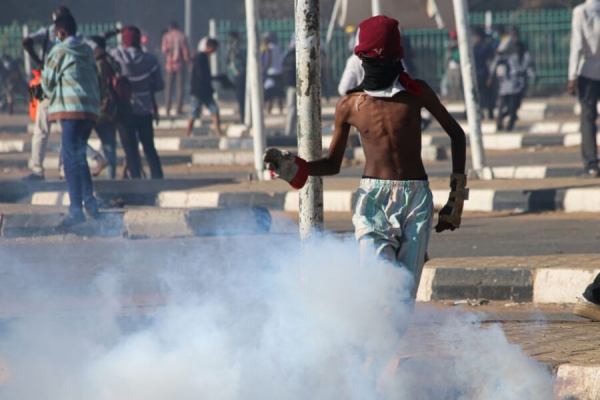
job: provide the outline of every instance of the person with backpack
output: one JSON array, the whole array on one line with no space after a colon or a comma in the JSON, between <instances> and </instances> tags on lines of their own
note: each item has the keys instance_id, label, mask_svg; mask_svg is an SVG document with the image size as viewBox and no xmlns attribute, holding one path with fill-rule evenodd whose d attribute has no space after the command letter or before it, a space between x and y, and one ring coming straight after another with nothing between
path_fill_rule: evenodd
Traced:
<instances>
[{"instance_id":1,"label":"person with backpack","mask_svg":"<svg viewBox=\"0 0 600 400\"><path fill-rule=\"evenodd\" d=\"M100 100L95 61L92 49L80 39L76 37L77 25L71 14L58 17L55 21L55 31L58 42L48 55L41 77L41 84L46 97L50 99L48 109L48 121L60 121L62 129L62 157L70 202L68 214L62 217L61 226L67 227L85 222L86 218L83 212L84 205L89 216L95 219L101 218L98 203L93 193L93 185L86 156L87 142L98 117L100 109Z\"/></svg>"},{"instance_id":2,"label":"person with backpack","mask_svg":"<svg viewBox=\"0 0 600 400\"><path fill-rule=\"evenodd\" d=\"M508 125L506 127L507 132L512 130L517 119L517 112L521 105L522 100L525 96L527 88L527 78L535 79L535 72L533 60L530 54L526 50L525 44L519 40L515 44L515 53L509 55L507 59L498 58L491 64L490 71L497 71L499 88L498 92L499 96L497 122L497 131L504 130L504 118L509 117Z\"/></svg>"},{"instance_id":3,"label":"person with backpack","mask_svg":"<svg viewBox=\"0 0 600 400\"><path fill-rule=\"evenodd\" d=\"M138 27L129 26L122 29L123 49L112 49L109 53L121 67L121 73L116 90L121 98L123 107L127 106L124 100L127 95L126 90L131 90L130 109L120 119L120 126L119 133L126 156L126 162L129 175L132 179L140 179L142 175L141 160L138 145L138 139L141 143L149 166L152 179L162 179L164 175L159 157L154 144L154 134L153 121L158 119L158 110L155 99L155 93L163 90L165 86L158 61L154 56L143 51L141 47L141 33Z\"/></svg>"}]
</instances>

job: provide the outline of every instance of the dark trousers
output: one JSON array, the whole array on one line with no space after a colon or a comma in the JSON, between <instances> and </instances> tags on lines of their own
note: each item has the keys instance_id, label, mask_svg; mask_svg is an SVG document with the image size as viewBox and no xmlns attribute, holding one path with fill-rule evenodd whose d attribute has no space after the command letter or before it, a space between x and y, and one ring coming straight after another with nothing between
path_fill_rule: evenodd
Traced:
<instances>
[{"instance_id":1,"label":"dark trousers","mask_svg":"<svg viewBox=\"0 0 600 400\"><path fill-rule=\"evenodd\" d=\"M512 130L514 126L515 122L517 118L517 112L520 106L521 102L522 94L518 93L519 94L502 95L499 97L498 108L497 127L502 130L503 126L504 117L509 116L509 121L507 126L507 130Z\"/></svg>"},{"instance_id":2,"label":"dark trousers","mask_svg":"<svg viewBox=\"0 0 600 400\"><path fill-rule=\"evenodd\" d=\"M96 133L100 139L104 156L109 163L106 170L107 178L111 179L115 179L116 175L117 160L116 147L116 132L117 128L115 122L110 122L106 121L100 123L95 126Z\"/></svg>"},{"instance_id":3,"label":"dark trousers","mask_svg":"<svg viewBox=\"0 0 600 400\"><path fill-rule=\"evenodd\" d=\"M176 81L177 87L177 95L176 114L182 114L183 94L183 88L185 77L185 67L180 70L175 72L167 72L166 75L165 102L165 104L167 115L170 113L174 81Z\"/></svg>"},{"instance_id":4,"label":"dark trousers","mask_svg":"<svg viewBox=\"0 0 600 400\"><path fill-rule=\"evenodd\" d=\"M578 77L577 82L578 96L581 107L580 123L582 136L581 151L585 170L598 169L597 138L596 136L597 132L596 120L598 116L597 109L597 104L600 98L600 81L590 79L583 77Z\"/></svg>"},{"instance_id":5,"label":"dark trousers","mask_svg":"<svg viewBox=\"0 0 600 400\"><path fill-rule=\"evenodd\" d=\"M477 84L480 97L480 103L482 111L487 110L488 116L490 119L493 118L494 103L495 103L494 99L492 96L492 92L491 88L487 84L487 76L479 75L481 76L477 76Z\"/></svg>"},{"instance_id":6,"label":"dark trousers","mask_svg":"<svg viewBox=\"0 0 600 400\"><path fill-rule=\"evenodd\" d=\"M235 87L235 93L238 104L240 117L240 122L244 124L245 118L245 107L246 77L244 73L240 75L235 77L234 83Z\"/></svg>"},{"instance_id":7,"label":"dark trousers","mask_svg":"<svg viewBox=\"0 0 600 400\"><path fill-rule=\"evenodd\" d=\"M128 171L132 179L141 179L141 159L139 151L139 143L141 142L146 159L150 169L152 179L163 179L163 173L159 156L154 145L154 140L153 119L151 114L146 115L131 115L124 118L121 122L122 127L119 131L122 145L125 151Z\"/></svg>"},{"instance_id":8,"label":"dark trousers","mask_svg":"<svg viewBox=\"0 0 600 400\"><path fill-rule=\"evenodd\" d=\"M598 275L597 275L593 282L588 286L583 294L583 297L589 301L594 302L592 303L600 304L600 274Z\"/></svg>"},{"instance_id":9,"label":"dark trousers","mask_svg":"<svg viewBox=\"0 0 600 400\"><path fill-rule=\"evenodd\" d=\"M96 122L89 120L61 120L62 130L62 154L65 176L70 199L69 213L73 216L83 215L83 203L90 214L95 214L98 210L98 206L95 198L93 194L93 185L89 167L87 162L86 153L87 143Z\"/></svg>"}]
</instances>

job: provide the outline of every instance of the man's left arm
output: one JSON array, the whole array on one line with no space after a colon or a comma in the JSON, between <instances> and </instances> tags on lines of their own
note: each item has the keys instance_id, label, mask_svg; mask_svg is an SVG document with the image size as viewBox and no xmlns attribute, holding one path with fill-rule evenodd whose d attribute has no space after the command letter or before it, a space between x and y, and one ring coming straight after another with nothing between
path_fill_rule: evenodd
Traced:
<instances>
[{"instance_id":1,"label":"man's left arm","mask_svg":"<svg viewBox=\"0 0 600 400\"><path fill-rule=\"evenodd\" d=\"M464 131L443 105L433 90L424 81L419 81L422 87L421 98L423 104L428 111L435 117L451 139L452 165L452 173L450 179L450 186L451 190L447 204L442 209L439 213L439 221L435 228L438 233L448 230L452 231L460 227L464 201L468 198L468 190L466 187L467 181L465 173L466 155L466 139Z\"/></svg>"}]
</instances>

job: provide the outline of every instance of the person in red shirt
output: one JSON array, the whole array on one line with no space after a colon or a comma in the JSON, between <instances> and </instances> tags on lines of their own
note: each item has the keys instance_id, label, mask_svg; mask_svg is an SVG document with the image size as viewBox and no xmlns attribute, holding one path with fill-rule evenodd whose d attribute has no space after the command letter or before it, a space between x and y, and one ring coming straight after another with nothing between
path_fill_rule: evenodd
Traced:
<instances>
[{"instance_id":1,"label":"person in red shirt","mask_svg":"<svg viewBox=\"0 0 600 400\"><path fill-rule=\"evenodd\" d=\"M169 25L169 30L164 35L162 39L162 51L166 57L166 83L165 104L167 117L170 113L172 97L173 83L175 79L177 83L177 97L176 114L182 114L183 92L183 86L185 78L186 66L190 59L189 54L189 50L187 40L183 32L179 29L176 21L172 21Z\"/></svg>"}]
</instances>

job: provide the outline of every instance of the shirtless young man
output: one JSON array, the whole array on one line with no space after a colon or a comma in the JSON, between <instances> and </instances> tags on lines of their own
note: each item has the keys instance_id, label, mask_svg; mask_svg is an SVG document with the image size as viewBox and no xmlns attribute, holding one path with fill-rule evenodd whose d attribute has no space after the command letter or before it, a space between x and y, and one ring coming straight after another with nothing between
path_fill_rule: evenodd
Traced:
<instances>
[{"instance_id":1,"label":"shirtless young man","mask_svg":"<svg viewBox=\"0 0 600 400\"><path fill-rule=\"evenodd\" d=\"M364 254L373 253L409 270L414 277L413 300L416 293L425 259L433 217L433 201L421 155L421 108L426 108L437 120L451 138L452 159L451 192L448 203L440 212L436 232L459 228L466 191L465 161L466 155L466 143L464 131L440 102L436 94L426 82L412 79L403 70L401 61L403 54L397 20L378 15L360 23L359 43L355 48L355 54L362 59L365 70L365 77L362 83L339 100L336 108L334 136L327 157L308 162L287 152L272 148L266 151L264 161L273 174L287 181L295 188L301 188L309 176L325 176L339 173L351 125L361 133L366 162L358 193L354 217L355 235Z\"/></svg>"}]
</instances>

